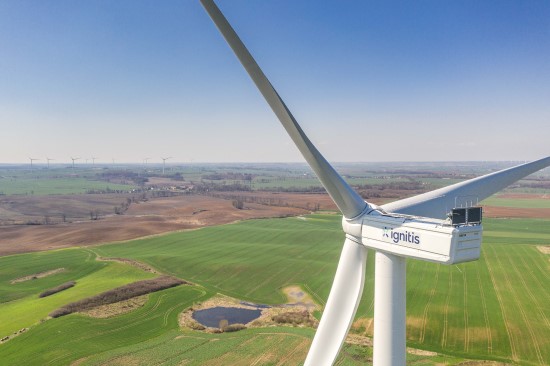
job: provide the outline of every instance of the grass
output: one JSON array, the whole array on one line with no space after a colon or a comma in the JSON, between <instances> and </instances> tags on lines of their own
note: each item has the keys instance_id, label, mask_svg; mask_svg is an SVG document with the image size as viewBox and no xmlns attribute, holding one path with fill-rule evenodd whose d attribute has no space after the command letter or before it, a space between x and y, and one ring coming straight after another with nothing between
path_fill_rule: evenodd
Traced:
<instances>
[{"instance_id":1,"label":"grass","mask_svg":"<svg viewBox=\"0 0 550 366\"><path fill-rule=\"evenodd\" d=\"M85 193L89 190L104 190L108 189L115 190L128 191L136 187L131 185L119 184L78 177L40 177L26 176L6 177L0 178L0 193L7 195L44 195L67 194L80 194Z\"/></svg>"},{"instance_id":2,"label":"grass","mask_svg":"<svg viewBox=\"0 0 550 366\"><path fill-rule=\"evenodd\" d=\"M197 301L202 301L217 292L253 302L277 304L286 301L279 288L298 283L322 305L328 296L344 237L338 215L310 215L304 220L295 218L256 220L97 247L93 251L78 249L29 254L0 258L0 296L12 299L0 304L0 327L17 317L11 304L20 301L27 313L43 308L44 304L31 304L30 299L44 300L67 296L89 280L87 294L102 292L97 283L102 283L108 288L117 287L111 281L131 282L128 277L138 276L139 269L115 262L96 262L94 252L105 257L122 257L142 261L168 274L199 284L204 287L183 286L152 294L145 307L110 319L95 319L76 314L46 321L0 346L0 358L8 364L66 364L87 356L84 364L176 364L189 360L190 365L208 365L223 360L225 364L249 364L256 362L269 364L268 356L280 360L288 355L288 365L302 362L313 333L311 329L289 328L247 329L236 333L211 335L197 332L182 332L177 329L177 313ZM456 363L465 358L488 359L529 365L542 364L550 358L550 290L547 285L550 280L548 256L537 250L536 244L550 244L550 220L508 219L487 219L484 224L486 230L481 260L449 267L410 259L407 270L407 345L450 355L433 357L409 355L409 361L419 364ZM374 256L371 251L368 260L368 270L363 297L356 318L373 318L373 284ZM346 345L338 361L340 365L362 364L371 351L364 347ZM49 277L10 285L8 280L59 267L68 269ZM41 291L72 279L78 280L75 287L43 299L36 298ZM353 332L372 335L372 328L356 327ZM20 321L11 329L26 326Z\"/></svg>"},{"instance_id":3,"label":"grass","mask_svg":"<svg viewBox=\"0 0 550 366\"><path fill-rule=\"evenodd\" d=\"M120 365L129 364L146 366L151 364L200 366L205 365L239 365L248 366L253 364L262 365L302 365L308 350L313 334L313 330L305 328L273 327L267 331L263 329L248 329L236 333L210 334L186 331L171 331L161 336L142 343L110 351L88 358L82 362L80 366ZM358 365L373 364L365 361L372 357L372 349L355 345L345 344L336 362L337 365ZM420 356L407 354L407 363L431 365L435 363L444 363L450 365L457 364L464 361L464 359L446 356Z\"/></svg>"},{"instance_id":4,"label":"grass","mask_svg":"<svg viewBox=\"0 0 550 366\"><path fill-rule=\"evenodd\" d=\"M178 327L177 320L178 313L193 303L211 295L197 288L181 286L151 294L149 300L144 307L123 315L112 318L98 319L76 314L49 320L40 325L0 346L0 354L3 364L10 365L66 365L75 360L102 352L140 343L152 339Z\"/></svg>"},{"instance_id":5,"label":"grass","mask_svg":"<svg viewBox=\"0 0 550 366\"><path fill-rule=\"evenodd\" d=\"M550 244L549 239L549 220L543 219L509 219L504 218L498 219L483 220L484 234L485 242L504 244L522 244L539 245Z\"/></svg>"},{"instance_id":6,"label":"grass","mask_svg":"<svg viewBox=\"0 0 550 366\"><path fill-rule=\"evenodd\" d=\"M50 287L44 279L34 280L36 289L29 293L24 297L4 303L0 306L0 336L6 336L17 330L34 325L46 318L50 312L70 302L76 301L101 292L135 281L152 277L153 275L130 266L112 262L100 267L94 266L94 271L77 278L77 285L60 293L39 299L38 294ZM52 276L51 281L57 281L64 284L64 277L72 275L79 276L79 272L68 270L63 276L59 275ZM66 267L70 268L70 264L66 262ZM66 250L69 252L78 250Z\"/></svg>"},{"instance_id":7,"label":"grass","mask_svg":"<svg viewBox=\"0 0 550 366\"><path fill-rule=\"evenodd\" d=\"M131 255L126 244L103 246L95 250L103 257L122 257L130 255L133 259L145 262L166 273L195 282L209 289L249 301L275 304L283 302L287 299L277 290L287 284L298 283L305 283L319 300L326 299L336 267L344 236L340 228L340 215L311 215L306 221L293 218L274 220L253 220L231 225L220 226L183 233L175 233L156 238L133 241ZM254 281L249 280L253 274Z\"/></svg>"},{"instance_id":8,"label":"grass","mask_svg":"<svg viewBox=\"0 0 550 366\"><path fill-rule=\"evenodd\" d=\"M99 262L95 260L95 254L82 250L59 250L53 251L32 253L0 257L0 304L30 296L38 295L42 291L56 286L62 283L83 278L109 265L107 262ZM11 280L32 274L47 271L64 267L64 271L52 275L37 279L11 284Z\"/></svg>"},{"instance_id":9,"label":"grass","mask_svg":"<svg viewBox=\"0 0 550 366\"><path fill-rule=\"evenodd\" d=\"M536 279L548 277L548 259L532 245L550 243L550 220L511 219L507 220L487 219L485 225L487 229L482 257L479 261L453 266L446 266L412 260L408 262L408 339L410 344L420 348L467 357L475 356L481 358L538 363L541 359L550 358L550 329L545 319L550 319L548 304L550 294L545 282ZM209 289L242 299L262 303L280 303L284 301L278 289L292 283L302 284L321 304L327 299L343 239L338 216L311 215L305 221L294 218L275 220L259 220L137 241L132 244L131 256L179 277L189 279ZM373 318L373 253L370 253L364 295L358 311L358 317ZM124 256L129 254L129 248L123 244L100 247L98 252L106 256ZM517 352L511 352L511 342L521 342ZM525 302L524 314L518 309L519 299ZM358 330L371 336L372 329ZM530 289L530 296L525 293L525 287ZM502 272L513 270L514 275ZM530 316L526 309L534 310Z\"/></svg>"},{"instance_id":10,"label":"grass","mask_svg":"<svg viewBox=\"0 0 550 366\"><path fill-rule=\"evenodd\" d=\"M548 259L533 246L525 245L512 245L502 246L486 238L480 261L454 266L431 265L420 262L409 262L408 274L407 335L410 344L420 348L464 356L501 359L538 364L550 358L549 326L550 309L547 305L550 295L546 285L548 278ZM413 279L411 274L417 274Z\"/></svg>"},{"instance_id":11,"label":"grass","mask_svg":"<svg viewBox=\"0 0 550 366\"><path fill-rule=\"evenodd\" d=\"M55 318L73 313L91 309L96 307L119 302L150 293L162 290L180 285L184 283L183 281L172 277L165 276L161 276L156 278L138 281L108 290L99 294L76 301L65 305L49 314L53 318Z\"/></svg>"},{"instance_id":12,"label":"grass","mask_svg":"<svg viewBox=\"0 0 550 366\"><path fill-rule=\"evenodd\" d=\"M497 195L489 198L481 202L482 205L495 206L502 207L525 208L550 208L550 199L544 199L536 198L538 199L515 198L502 198Z\"/></svg>"}]
</instances>

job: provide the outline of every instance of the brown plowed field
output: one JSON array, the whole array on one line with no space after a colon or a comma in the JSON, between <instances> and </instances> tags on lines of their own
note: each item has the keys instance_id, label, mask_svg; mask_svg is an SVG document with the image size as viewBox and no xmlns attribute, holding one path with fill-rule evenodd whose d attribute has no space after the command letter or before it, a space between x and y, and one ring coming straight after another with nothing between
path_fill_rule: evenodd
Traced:
<instances>
[{"instance_id":1,"label":"brown plowed field","mask_svg":"<svg viewBox=\"0 0 550 366\"><path fill-rule=\"evenodd\" d=\"M483 216L491 218L543 218L550 219L550 208L519 208L507 207L487 206L483 206Z\"/></svg>"},{"instance_id":2,"label":"brown plowed field","mask_svg":"<svg viewBox=\"0 0 550 366\"><path fill-rule=\"evenodd\" d=\"M113 207L127 200L131 195L90 195L44 196L7 196L0 199L0 256L27 252L121 241L169 232L222 224L248 219L280 217L304 214L317 207L322 210L336 210L335 205L327 194L309 194L258 192L222 192L217 198L206 196L181 196L162 198L149 198L147 202L132 203L127 211L122 215L113 215ZM484 217L550 218L550 208L520 208L484 206ZM55 225L27 225L21 224L29 221L40 222L48 215ZM245 208L240 210L233 207L232 201L236 196L243 199ZM504 198L541 198L535 195L521 194L500 196ZM100 220L90 220L91 210L99 212ZM384 203L388 198L373 200L377 204ZM61 213L66 213L67 223L61 221Z\"/></svg>"},{"instance_id":3,"label":"brown plowed field","mask_svg":"<svg viewBox=\"0 0 550 366\"><path fill-rule=\"evenodd\" d=\"M550 219L550 208L523 208L511 207L495 206L483 205L483 214L485 217L496 218L543 218ZM537 200L545 200L549 199L548 194L517 193L502 193L498 194L498 198L505 199L514 199Z\"/></svg>"},{"instance_id":4,"label":"brown plowed field","mask_svg":"<svg viewBox=\"0 0 550 366\"><path fill-rule=\"evenodd\" d=\"M62 248L74 246L81 246L127 240L174 231L228 223L246 219L280 217L304 214L309 211L293 207L283 207L262 205L253 203L246 203L244 209L240 210L233 207L231 200L202 196L179 196L166 198L153 198L146 202L136 203L131 204L128 210L122 215L101 216L100 220L83 219L69 223L61 223L53 225L0 225L0 255L7 255L19 253ZM35 207L40 207L44 211L43 215L48 212L48 208L44 200L51 200L53 206L58 207L57 196L41 197ZM107 199L107 205L112 208L112 202ZM21 207L26 207L31 204L20 203ZM88 195L81 195L82 199L89 199ZM106 205L102 200L99 206L102 207ZM21 217L26 215L20 212ZM121 201L119 197L115 202ZM90 206L86 206L88 211Z\"/></svg>"}]
</instances>

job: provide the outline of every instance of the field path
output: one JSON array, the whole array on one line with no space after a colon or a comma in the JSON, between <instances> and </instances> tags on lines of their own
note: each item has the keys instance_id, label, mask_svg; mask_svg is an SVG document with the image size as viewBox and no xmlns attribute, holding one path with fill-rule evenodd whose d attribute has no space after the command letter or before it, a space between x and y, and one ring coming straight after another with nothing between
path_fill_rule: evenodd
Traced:
<instances>
[{"instance_id":1,"label":"field path","mask_svg":"<svg viewBox=\"0 0 550 366\"><path fill-rule=\"evenodd\" d=\"M507 333L510 346L511 354L513 360L517 362L518 358L516 344L513 340L512 336L512 332L510 328L510 323L505 309L503 305L503 297L499 289L497 282L495 278L494 270L491 265L489 260L486 260L487 267L490 275L492 284L499 304L500 311L502 315L504 321L504 325ZM481 251L488 251L488 246L484 246ZM488 258L488 257L484 255L484 258Z\"/></svg>"},{"instance_id":2,"label":"field path","mask_svg":"<svg viewBox=\"0 0 550 366\"><path fill-rule=\"evenodd\" d=\"M306 291L307 292L315 299L317 303L324 307L326 304L322 297L319 296L316 292L312 290L310 286L305 283L301 284Z\"/></svg>"},{"instance_id":3,"label":"field path","mask_svg":"<svg viewBox=\"0 0 550 366\"><path fill-rule=\"evenodd\" d=\"M524 274L528 275L532 278L539 284L538 279L529 271L520 272L512 259L511 263L514 270L517 276L520 280L524 288L532 302L535 306L539 314L544 321L545 325L550 328L550 323L543 310L543 306L541 306L531 290L531 288L526 282L524 278ZM525 268L529 268L525 262L522 256L518 256L514 258L519 257L525 267ZM544 291L542 291L543 294L548 294ZM540 288L545 289L545 285Z\"/></svg>"},{"instance_id":4,"label":"field path","mask_svg":"<svg viewBox=\"0 0 550 366\"><path fill-rule=\"evenodd\" d=\"M463 306L464 328L464 351L467 352L469 351L469 321L467 307L468 309L467 302L467 298L468 290L466 272L466 267L464 267L462 272L463 282L463 299L464 303Z\"/></svg>"},{"instance_id":5,"label":"field path","mask_svg":"<svg viewBox=\"0 0 550 366\"><path fill-rule=\"evenodd\" d=\"M278 271L273 273L272 275L262 282L261 282L256 286L251 289L246 293L243 295L246 297L248 296L260 288L271 282L271 280L275 278L283 272L288 271L288 270L285 266L281 266L282 268Z\"/></svg>"},{"instance_id":6,"label":"field path","mask_svg":"<svg viewBox=\"0 0 550 366\"><path fill-rule=\"evenodd\" d=\"M485 294L483 287L483 283L481 279L480 270L480 263L476 261L476 272L482 305L487 339L487 346L488 354L492 354L492 336L490 323L488 314L488 310L486 301Z\"/></svg>"},{"instance_id":7,"label":"field path","mask_svg":"<svg viewBox=\"0 0 550 366\"><path fill-rule=\"evenodd\" d=\"M435 276L435 281L433 287L430 291L430 294L428 300L425 305L422 320L420 340L419 339L420 343L423 343L425 338L427 324L428 322L428 315L432 300L436 292L437 285L439 277L439 274L441 266L440 264L437 264L437 268Z\"/></svg>"},{"instance_id":8,"label":"field path","mask_svg":"<svg viewBox=\"0 0 550 366\"><path fill-rule=\"evenodd\" d=\"M442 348L445 348L447 343L448 335L448 318L449 306L451 298L452 289L453 283L453 268L449 266L449 273L448 290L445 302L444 311L444 318L442 336L441 344Z\"/></svg>"},{"instance_id":9,"label":"field path","mask_svg":"<svg viewBox=\"0 0 550 366\"><path fill-rule=\"evenodd\" d=\"M532 343L536 353L538 359L541 364L545 363L538 341L538 337L536 336L531 323L528 318L525 310L522 305L523 301L519 299L516 293L514 291L514 300L517 302L524 321L532 339ZM535 297L530 290L522 274L518 269L515 263L515 257L510 259L508 255L506 259L509 259L509 263L515 273L516 277L521 281L522 287L527 293L530 298L538 311L542 316L543 320L548 324L548 320L547 320L538 303ZM508 275L505 271L506 280L509 285ZM514 290L510 287L511 292ZM499 258L496 259L500 262Z\"/></svg>"},{"instance_id":10,"label":"field path","mask_svg":"<svg viewBox=\"0 0 550 366\"><path fill-rule=\"evenodd\" d=\"M521 246L522 254L517 257L521 260L525 268L530 268L534 264L541 274L546 278L543 280L547 282L542 283L538 276L529 271L533 280L535 281L540 288L546 288L547 284L550 280L550 265L546 270L540 267L535 258L532 258L533 251L531 246ZM544 293L546 301L550 302L550 291L545 291ZM528 265L525 259L527 257L531 257L531 261Z\"/></svg>"},{"instance_id":11,"label":"field path","mask_svg":"<svg viewBox=\"0 0 550 366\"><path fill-rule=\"evenodd\" d=\"M283 366L288 364L288 361L292 360L294 355L299 352L306 350L309 346L311 342L309 338L305 338L292 350L289 352L283 357L282 357L276 365L279 366Z\"/></svg>"},{"instance_id":12,"label":"field path","mask_svg":"<svg viewBox=\"0 0 550 366\"><path fill-rule=\"evenodd\" d=\"M219 288L224 282L229 281L238 276L246 269L244 268L238 268L240 269L233 270L232 274L223 278L222 279L222 280L214 285L214 287Z\"/></svg>"},{"instance_id":13,"label":"field path","mask_svg":"<svg viewBox=\"0 0 550 366\"><path fill-rule=\"evenodd\" d=\"M152 366L156 366L166 364L168 361L176 359L180 359L182 355L189 352L201 347L213 341L209 339L205 339L204 341L187 348L183 350L183 351L162 360L153 364L149 364ZM112 364L111 360L109 360L109 364ZM123 355L126 356L128 355Z\"/></svg>"},{"instance_id":14,"label":"field path","mask_svg":"<svg viewBox=\"0 0 550 366\"><path fill-rule=\"evenodd\" d=\"M507 288L509 296L511 296L520 312L526 328L531 338L531 343L534 347L537 358L540 364L545 364L540 348L538 341L531 324L522 305L522 301L518 298L518 294L514 289L508 275L508 271L503 266L502 262L500 258L493 248L493 256L497 261L502 271L505 281L505 285ZM512 267L516 267L513 265L514 258L510 259L507 253L506 257L512 265Z\"/></svg>"}]
</instances>

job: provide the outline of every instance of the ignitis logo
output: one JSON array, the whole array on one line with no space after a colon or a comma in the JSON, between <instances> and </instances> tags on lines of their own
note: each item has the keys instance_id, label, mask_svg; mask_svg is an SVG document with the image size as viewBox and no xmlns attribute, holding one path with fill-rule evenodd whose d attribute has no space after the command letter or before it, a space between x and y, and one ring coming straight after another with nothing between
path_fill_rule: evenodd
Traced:
<instances>
[{"instance_id":1,"label":"ignitis logo","mask_svg":"<svg viewBox=\"0 0 550 366\"><path fill-rule=\"evenodd\" d=\"M412 244L420 244L420 236L413 232L406 231L402 232L399 232L389 227L383 227L383 237L390 238L396 245L400 242L404 242Z\"/></svg>"}]
</instances>

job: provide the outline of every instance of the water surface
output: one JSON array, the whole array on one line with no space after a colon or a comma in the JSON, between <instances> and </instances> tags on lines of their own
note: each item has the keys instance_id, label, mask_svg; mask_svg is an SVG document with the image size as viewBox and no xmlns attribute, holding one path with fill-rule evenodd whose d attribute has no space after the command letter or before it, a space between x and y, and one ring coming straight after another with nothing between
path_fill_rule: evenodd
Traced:
<instances>
[{"instance_id":1,"label":"water surface","mask_svg":"<svg viewBox=\"0 0 550 366\"><path fill-rule=\"evenodd\" d=\"M215 307L213 308L194 311L192 317L202 325L207 327L218 328L221 320L227 320L228 325L235 324L245 324L261 316L261 310L257 309L249 309L230 307Z\"/></svg>"}]
</instances>

